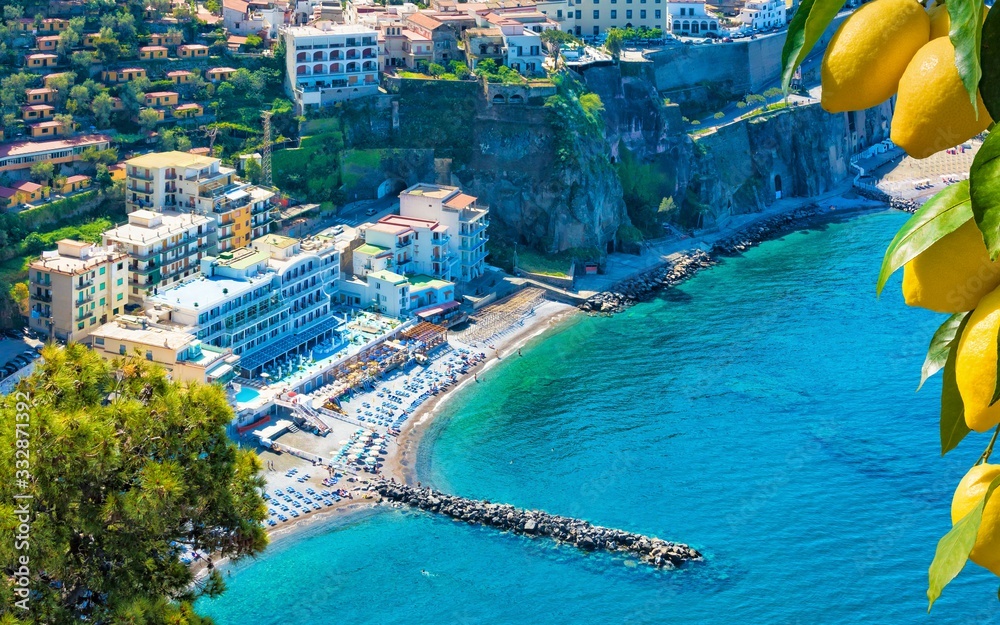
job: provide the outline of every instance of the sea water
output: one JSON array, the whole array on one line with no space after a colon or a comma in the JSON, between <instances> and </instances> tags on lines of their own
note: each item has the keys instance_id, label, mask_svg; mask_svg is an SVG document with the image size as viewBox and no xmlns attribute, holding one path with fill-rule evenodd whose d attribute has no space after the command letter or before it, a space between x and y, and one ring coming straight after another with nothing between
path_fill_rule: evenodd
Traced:
<instances>
[{"instance_id":1,"label":"sea water","mask_svg":"<svg viewBox=\"0 0 1000 625\"><path fill-rule=\"evenodd\" d=\"M369 515L278 543L260 559L232 569L225 596L197 604L221 625L297 623L403 624L550 623L977 623L1000 622L999 580L971 565L947 588L930 616L926 616L926 572L938 539L950 528L949 505L954 486L988 442L983 434L973 436L945 458L938 456L938 377L915 394L927 342L942 317L902 305L897 276L878 300L873 289L883 249L907 216L883 211L799 231L734 257L650 302L611 318L577 316L528 344L521 357L512 354L447 403L420 457L420 479L445 491L583 518L599 524L693 544L707 557L676 571L657 571L628 560L471 526L417 512L394 510Z\"/></svg>"}]
</instances>

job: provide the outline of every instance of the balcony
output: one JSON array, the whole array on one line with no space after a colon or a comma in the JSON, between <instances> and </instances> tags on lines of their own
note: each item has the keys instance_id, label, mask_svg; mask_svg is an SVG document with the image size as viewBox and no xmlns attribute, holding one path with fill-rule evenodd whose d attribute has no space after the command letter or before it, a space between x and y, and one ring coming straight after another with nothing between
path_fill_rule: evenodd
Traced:
<instances>
[{"instance_id":1,"label":"balcony","mask_svg":"<svg viewBox=\"0 0 1000 625\"><path fill-rule=\"evenodd\" d=\"M32 287L51 288L51 282L50 278L46 275L40 280L37 276L30 278L30 284Z\"/></svg>"},{"instance_id":2,"label":"balcony","mask_svg":"<svg viewBox=\"0 0 1000 625\"><path fill-rule=\"evenodd\" d=\"M86 288L94 284L94 278L88 278L86 279L82 279L77 282L76 287L77 289L81 289Z\"/></svg>"},{"instance_id":3,"label":"balcony","mask_svg":"<svg viewBox=\"0 0 1000 625\"><path fill-rule=\"evenodd\" d=\"M36 292L31 294L30 299L37 301L48 303L51 303L52 299L51 294L40 294Z\"/></svg>"},{"instance_id":4,"label":"balcony","mask_svg":"<svg viewBox=\"0 0 1000 625\"><path fill-rule=\"evenodd\" d=\"M127 173L129 178L147 181L153 181L155 177L151 174L140 173L137 169L136 171Z\"/></svg>"},{"instance_id":5,"label":"balcony","mask_svg":"<svg viewBox=\"0 0 1000 625\"><path fill-rule=\"evenodd\" d=\"M78 321L83 321L91 317L94 317L94 311L88 310L80 314L75 317L75 321L80 322Z\"/></svg>"},{"instance_id":6,"label":"balcony","mask_svg":"<svg viewBox=\"0 0 1000 625\"><path fill-rule=\"evenodd\" d=\"M473 251L481 247L488 239L487 237L463 237L463 241L459 247L460 251Z\"/></svg>"},{"instance_id":7,"label":"balcony","mask_svg":"<svg viewBox=\"0 0 1000 625\"><path fill-rule=\"evenodd\" d=\"M78 306L94 301L94 294L81 294L77 299L73 305Z\"/></svg>"}]
</instances>

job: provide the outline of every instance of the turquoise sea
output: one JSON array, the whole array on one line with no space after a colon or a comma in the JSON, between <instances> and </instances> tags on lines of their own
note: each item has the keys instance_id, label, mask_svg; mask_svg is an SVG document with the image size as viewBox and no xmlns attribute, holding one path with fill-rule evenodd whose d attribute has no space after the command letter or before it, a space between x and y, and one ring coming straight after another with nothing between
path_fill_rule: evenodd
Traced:
<instances>
[{"instance_id":1,"label":"turquoise sea","mask_svg":"<svg viewBox=\"0 0 1000 625\"><path fill-rule=\"evenodd\" d=\"M521 357L510 356L449 402L421 456L422 480L457 494L508 502L689 543L707 553L706 562L663 573L612 556L587 554L549 542L495 533L411 511L373 513L275 544L263 558L232 569L225 596L198 605L220 625L299 623L391 624L616 623L999 623L998 579L970 565L926 615L926 571L939 537L950 527L948 510L954 486L988 441L977 435L943 459L938 454L937 377L915 394L922 358L939 316L903 307L896 277L878 301L873 292L883 249L907 216L888 212L853 217L769 242L700 275L656 301L611 318L577 316L532 342Z\"/></svg>"}]
</instances>

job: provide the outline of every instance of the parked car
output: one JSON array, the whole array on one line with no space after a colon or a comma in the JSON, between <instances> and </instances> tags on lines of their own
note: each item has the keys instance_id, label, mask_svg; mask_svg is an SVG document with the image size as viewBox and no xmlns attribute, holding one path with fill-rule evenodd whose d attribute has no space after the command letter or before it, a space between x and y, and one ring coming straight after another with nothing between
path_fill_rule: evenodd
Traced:
<instances>
[{"instance_id":1,"label":"parked car","mask_svg":"<svg viewBox=\"0 0 1000 625\"><path fill-rule=\"evenodd\" d=\"M376 214L376 210L377 209L369 207L365 212L366 216L371 216Z\"/></svg>"}]
</instances>

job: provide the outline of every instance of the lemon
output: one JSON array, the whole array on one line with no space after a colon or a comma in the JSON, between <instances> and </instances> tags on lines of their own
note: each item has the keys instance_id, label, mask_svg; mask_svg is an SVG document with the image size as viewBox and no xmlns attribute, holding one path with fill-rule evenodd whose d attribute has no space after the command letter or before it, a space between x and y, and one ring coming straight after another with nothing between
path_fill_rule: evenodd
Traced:
<instances>
[{"instance_id":1,"label":"lemon","mask_svg":"<svg viewBox=\"0 0 1000 625\"><path fill-rule=\"evenodd\" d=\"M948 37L940 37L929 42L916 53L899 82L897 104L891 127L891 139L912 157L925 158L941 150L958 145L983 131L993 122L978 93L978 119L956 68L954 47Z\"/></svg>"},{"instance_id":2,"label":"lemon","mask_svg":"<svg viewBox=\"0 0 1000 625\"><path fill-rule=\"evenodd\" d=\"M930 39L941 37L949 36L950 26L950 16L945 4L933 5L928 11L930 19ZM990 8L983 6L983 22L985 20Z\"/></svg>"},{"instance_id":3,"label":"lemon","mask_svg":"<svg viewBox=\"0 0 1000 625\"><path fill-rule=\"evenodd\" d=\"M997 371L997 343L1000 330L1000 289L996 289L984 297L970 316L959 342L956 352L955 369L957 387L963 401L966 424L975 431L984 432L1000 423L1000 402L990 406L996 385Z\"/></svg>"},{"instance_id":4,"label":"lemon","mask_svg":"<svg viewBox=\"0 0 1000 625\"><path fill-rule=\"evenodd\" d=\"M829 112L839 112L869 108L884 102L896 92L899 81L913 55L930 39L930 17L916 0L876 0L862 6L845 19L830 41L821 65L822 107Z\"/></svg>"},{"instance_id":5,"label":"lemon","mask_svg":"<svg viewBox=\"0 0 1000 625\"><path fill-rule=\"evenodd\" d=\"M1000 494L995 491L985 507L975 543L969 558L978 565L989 570L996 575L1000 575ZM951 515L953 526L980 503L985 495L991 482L1000 474L1000 465L984 464L973 467L963 478L955 491L951 507Z\"/></svg>"},{"instance_id":6,"label":"lemon","mask_svg":"<svg viewBox=\"0 0 1000 625\"><path fill-rule=\"evenodd\" d=\"M991 263L981 232L971 218L955 231L943 237L904 266L902 289L905 301L909 305L944 313L954 313L972 310L986 294L1000 286L1000 259Z\"/></svg>"}]
</instances>

